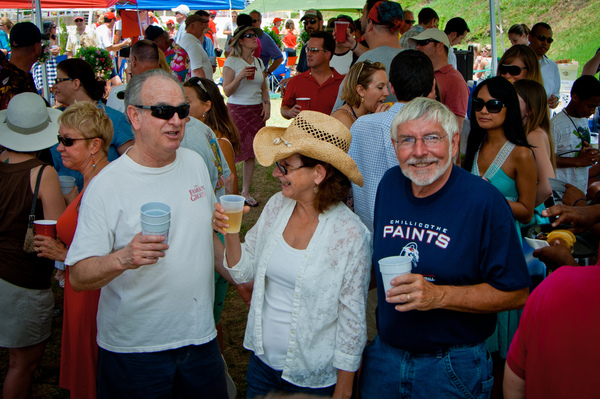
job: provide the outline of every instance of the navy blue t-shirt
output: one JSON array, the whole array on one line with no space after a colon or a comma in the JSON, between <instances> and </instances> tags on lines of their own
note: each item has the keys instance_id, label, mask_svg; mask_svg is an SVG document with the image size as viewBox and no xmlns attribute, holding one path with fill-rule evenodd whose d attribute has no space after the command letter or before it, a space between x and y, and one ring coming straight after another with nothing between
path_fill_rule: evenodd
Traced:
<instances>
[{"instance_id":1,"label":"navy blue t-shirt","mask_svg":"<svg viewBox=\"0 0 600 399\"><path fill-rule=\"evenodd\" d=\"M387 303L378 264L379 259L390 256L405 255L413 257L412 273L421 274L429 281L438 285L476 285L484 282L499 290L514 291L530 286L531 282L516 231L512 212L507 202L500 192L488 182L470 174L454 165L449 179L442 189L427 198L417 198L412 194L411 183L402 173L400 167L393 167L386 172L379 185L375 205L373 259L378 290L378 325L380 338L389 345L409 351L424 352L445 348L449 346L482 342L494 332L497 314L477 314L440 309L421 311L398 312L392 304Z\"/></svg>"}]
</instances>

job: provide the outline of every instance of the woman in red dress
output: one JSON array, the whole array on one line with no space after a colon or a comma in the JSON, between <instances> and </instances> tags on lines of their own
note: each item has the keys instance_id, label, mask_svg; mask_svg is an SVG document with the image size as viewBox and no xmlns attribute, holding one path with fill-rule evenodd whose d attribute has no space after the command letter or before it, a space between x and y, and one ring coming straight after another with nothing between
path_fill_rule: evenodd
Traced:
<instances>
[{"instance_id":1,"label":"woman in red dress","mask_svg":"<svg viewBox=\"0 0 600 399\"><path fill-rule=\"evenodd\" d=\"M79 205L84 191L94 176L109 164L107 156L113 133L112 123L104 111L90 102L82 101L74 104L65 110L59 118L59 143L58 150L65 166L82 173L84 181L83 191L77 195L75 187L71 194L75 197L57 222L57 239L41 236L35 236L34 244L38 249L38 255L57 261L64 261L76 229ZM67 266L64 291L64 307L60 378L59 384L62 388L69 389L71 398L96 398L97 363L96 318L100 290L79 292L74 291L69 281L69 268Z\"/></svg>"}]
</instances>

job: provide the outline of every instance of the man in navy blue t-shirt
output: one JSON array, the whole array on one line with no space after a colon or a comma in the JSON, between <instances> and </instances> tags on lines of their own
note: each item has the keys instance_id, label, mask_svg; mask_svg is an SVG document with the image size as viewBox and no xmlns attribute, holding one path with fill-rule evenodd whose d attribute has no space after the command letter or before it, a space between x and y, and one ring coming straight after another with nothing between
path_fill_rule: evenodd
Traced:
<instances>
[{"instance_id":1,"label":"man in navy blue t-shirt","mask_svg":"<svg viewBox=\"0 0 600 399\"><path fill-rule=\"evenodd\" d=\"M483 342L494 332L497 312L522 308L528 296L530 280L509 205L497 189L487 182L453 165L452 159L458 151L459 131L454 114L439 102L425 98L417 98L403 107L392 123L391 131L399 167L390 168L381 180L375 201L373 259L378 290L378 337L365 349L360 385L363 398L394 397L426 398L439 397L488 397L493 384L491 360ZM378 263L381 258L399 255L412 257L412 273L393 278L391 290L385 291Z\"/></svg>"}]
</instances>

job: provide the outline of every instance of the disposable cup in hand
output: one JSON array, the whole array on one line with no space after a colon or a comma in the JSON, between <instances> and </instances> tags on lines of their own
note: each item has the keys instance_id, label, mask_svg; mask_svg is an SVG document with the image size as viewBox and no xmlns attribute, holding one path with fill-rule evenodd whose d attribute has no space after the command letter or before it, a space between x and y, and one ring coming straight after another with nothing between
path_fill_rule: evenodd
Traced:
<instances>
[{"instance_id":1,"label":"disposable cup in hand","mask_svg":"<svg viewBox=\"0 0 600 399\"><path fill-rule=\"evenodd\" d=\"M61 184L61 190L63 194L67 194L70 193L73 188L75 184L75 177L63 175L64 176L59 176L60 186Z\"/></svg>"},{"instance_id":2,"label":"disposable cup in hand","mask_svg":"<svg viewBox=\"0 0 600 399\"><path fill-rule=\"evenodd\" d=\"M36 235L41 235L50 237L54 239L56 238L56 221L50 220L34 220L35 232Z\"/></svg>"},{"instance_id":3,"label":"disposable cup in hand","mask_svg":"<svg viewBox=\"0 0 600 399\"><path fill-rule=\"evenodd\" d=\"M247 76L247 80L254 80L256 71L256 67L250 67L253 68L253 72L252 74Z\"/></svg>"},{"instance_id":4,"label":"disposable cup in hand","mask_svg":"<svg viewBox=\"0 0 600 399\"><path fill-rule=\"evenodd\" d=\"M386 291L392 288L391 281L394 278L400 275L410 273L412 268L412 257L404 256L394 256L390 257L387 257L379 260L379 266L385 290Z\"/></svg>"},{"instance_id":5,"label":"disposable cup in hand","mask_svg":"<svg viewBox=\"0 0 600 399\"><path fill-rule=\"evenodd\" d=\"M311 98L296 98L296 104L300 106L302 110L309 110L309 107Z\"/></svg>"},{"instance_id":6,"label":"disposable cup in hand","mask_svg":"<svg viewBox=\"0 0 600 399\"><path fill-rule=\"evenodd\" d=\"M224 195L220 197L220 202L224 209L224 213L228 216L229 220L227 222L230 227L222 230L228 233L239 233L241 225L243 210L245 199L243 196L237 195Z\"/></svg>"},{"instance_id":7,"label":"disposable cup in hand","mask_svg":"<svg viewBox=\"0 0 600 399\"><path fill-rule=\"evenodd\" d=\"M141 213L140 220L147 223L152 224L159 224L167 222L171 220L171 209L169 205L159 202L153 202L142 205L141 209Z\"/></svg>"},{"instance_id":8,"label":"disposable cup in hand","mask_svg":"<svg viewBox=\"0 0 600 399\"><path fill-rule=\"evenodd\" d=\"M142 235L151 235L162 236L165 238L164 243L168 242L168 237L170 225L170 221L159 223L149 223L141 220Z\"/></svg>"},{"instance_id":9,"label":"disposable cup in hand","mask_svg":"<svg viewBox=\"0 0 600 399\"><path fill-rule=\"evenodd\" d=\"M344 43L346 41L347 29L349 26L349 22L347 21L335 21L335 33L336 41L340 43Z\"/></svg>"}]
</instances>

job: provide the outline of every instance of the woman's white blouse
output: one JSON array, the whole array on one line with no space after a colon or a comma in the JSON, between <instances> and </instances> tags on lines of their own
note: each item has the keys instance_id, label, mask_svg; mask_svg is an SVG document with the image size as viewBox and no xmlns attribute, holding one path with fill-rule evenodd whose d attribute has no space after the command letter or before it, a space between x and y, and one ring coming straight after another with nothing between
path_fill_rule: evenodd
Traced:
<instances>
[{"instance_id":1,"label":"woman's white blouse","mask_svg":"<svg viewBox=\"0 0 600 399\"><path fill-rule=\"evenodd\" d=\"M337 382L337 370L354 371L358 369L366 340L366 322L365 317L367 293L370 279L371 261L370 233L357 216L343 203L338 203L319 216L319 222L307 248L296 279L289 344L282 378L297 386L316 388L331 386ZM297 202L278 193L269 200L255 226L246 234L239 263L228 270L237 284L254 280L254 286L243 346L261 356L263 352L262 313L264 301L266 268L277 244L276 236L282 235ZM225 256L224 265L228 267Z\"/></svg>"}]
</instances>

